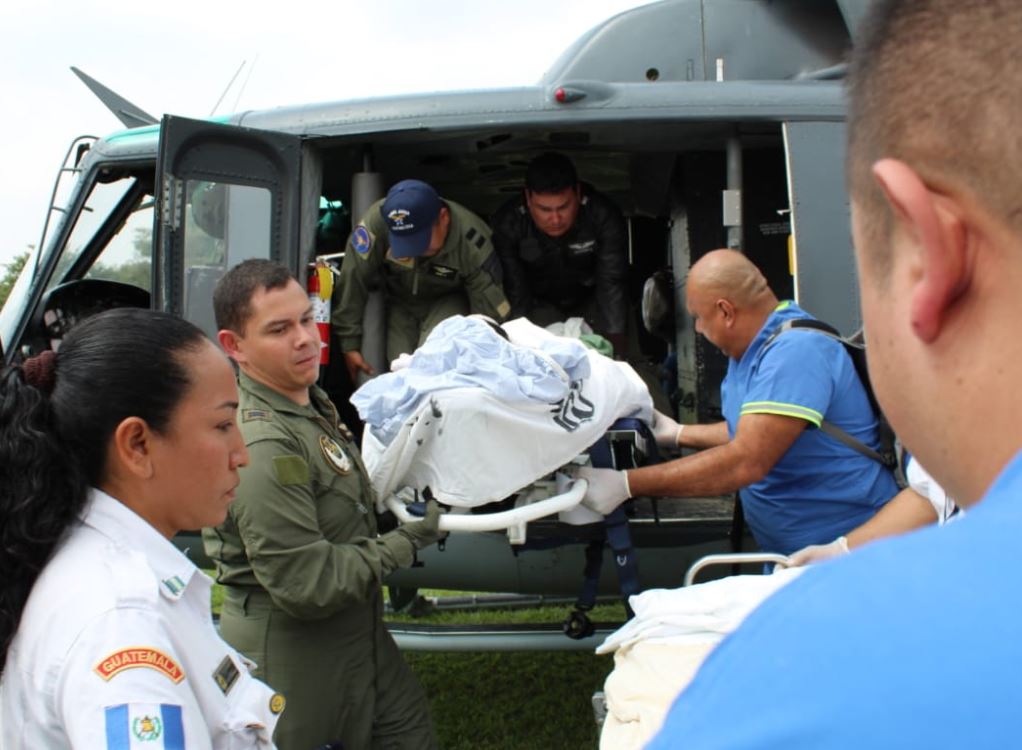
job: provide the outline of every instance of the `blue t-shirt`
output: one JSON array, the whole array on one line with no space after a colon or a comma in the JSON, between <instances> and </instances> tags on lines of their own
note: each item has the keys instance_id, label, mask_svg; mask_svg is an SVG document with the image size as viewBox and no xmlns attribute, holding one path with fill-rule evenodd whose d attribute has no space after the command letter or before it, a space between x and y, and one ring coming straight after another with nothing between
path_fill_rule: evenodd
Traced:
<instances>
[{"instance_id":1,"label":"blue t-shirt","mask_svg":"<svg viewBox=\"0 0 1022 750\"><path fill-rule=\"evenodd\" d=\"M1015 457L980 502L956 523L874 543L846 557L817 565L767 600L711 654L688 688L675 701L658 736L646 747L652 750L674 748L995 748L1016 746L1022 736L1022 712L1019 707L1022 660L1022 610L1018 595L1017 550L1022 527L1022 452Z\"/></svg>"},{"instance_id":2,"label":"blue t-shirt","mask_svg":"<svg viewBox=\"0 0 1022 750\"><path fill-rule=\"evenodd\" d=\"M805 420L809 425L763 479L740 490L745 519L762 550L789 554L811 544L827 543L864 523L898 491L895 479L886 468L816 428L825 419L874 449L879 448L876 418L851 360L840 341L815 331L799 328L781 334L764 350L764 342L785 320L812 317L792 302L781 302L739 360L731 359L722 387L722 411L733 439L741 415L761 413L778 414Z\"/></svg>"}]
</instances>

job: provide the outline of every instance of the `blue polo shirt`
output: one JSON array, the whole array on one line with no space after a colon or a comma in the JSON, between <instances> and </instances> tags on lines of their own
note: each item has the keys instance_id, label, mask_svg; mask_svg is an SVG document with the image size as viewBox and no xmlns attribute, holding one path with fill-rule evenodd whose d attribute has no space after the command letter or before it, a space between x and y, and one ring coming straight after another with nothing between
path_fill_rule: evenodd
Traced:
<instances>
[{"instance_id":1,"label":"blue polo shirt","mask_svg":"<svg viewBox=\"0 0 1022 750\"><path fill-rule=\"evenodd\" d=\"M1018 546L1022 531L1022 454L1017 454L980 502L954 523L876 542L841 558L816 565L768 599L710 655L687 689L676 699L658 736L646 747L650 750L670 748L1000 748L1017 746L1022 735L1022 713L1019 709L1019 672L1022 665L1022 613L1018 593Z\"/></svg>"},{"instance_id":2,"label":"blue polo shirt","mask_svg":"<svg viewBox=\"0 0 1022 750\"><path fill-rule=\"evenodd\" d=\"M812 544L827 543L865 522L899 490L889 470L816 428L825 419L874 449L879 448L876 418L851 360L840 341L811 330L796 329L783 333L764 349L768 337L787 319L812 317L789 300L777 307L739 360L731 359L722 386L722 409L732 439L742 414L779 414L807 421L807 427L764 479L739 491L746 520L761 549L786 555Z\"/></svg>"}]
</instances>

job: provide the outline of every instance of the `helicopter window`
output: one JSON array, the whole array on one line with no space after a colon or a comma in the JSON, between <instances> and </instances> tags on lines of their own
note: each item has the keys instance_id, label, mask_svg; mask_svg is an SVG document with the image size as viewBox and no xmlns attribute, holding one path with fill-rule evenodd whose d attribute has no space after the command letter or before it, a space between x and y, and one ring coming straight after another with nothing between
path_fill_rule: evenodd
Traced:
<instances>
[{"instance_id":1,"label":"helicopter window","mask_svg":"<svg viewBox=\"0 0 1022 750\"><path fill-rule=\"evenodd\" d=\"M93 187L85 203L75 219L75 224L56 267L47 284L47 290L67 280L65 276L76 263L114 209L135 185L137 181L135 177L126 177L109 183L97 182ZM132 258L134 237L132 232L125 233L122 229L103 252L114 257ZM150 210L149 219L151 228L152 214Z\"/></svg>"},{"instance_id":2,"label":"helicopter window","mask_svg":"<svg viewBox=\"0 0 1022 750\"><path fill-rule=\"evenodd\" d=\"M127 219L104 249L86 274L84 278L114 281L129 284L151 292L151 269L153 250L152 230L154 215L154 202L151 196L145 196L143 202L133 210Z\"/></svg>"},{"instance_id":3,"label":"helicopter window","mask_svg":"<svg viewBox=\"0 0 1022 750\"><path fill-rule=\"evenodd\" d=\"M216 328L212 305L212 292L218 280L228 268L248 258L270 258L271 220L271 192L265 188L189 179L184 187L187 200L184 234L184 316L215 338Z\"/></svg>"}]
</instances>

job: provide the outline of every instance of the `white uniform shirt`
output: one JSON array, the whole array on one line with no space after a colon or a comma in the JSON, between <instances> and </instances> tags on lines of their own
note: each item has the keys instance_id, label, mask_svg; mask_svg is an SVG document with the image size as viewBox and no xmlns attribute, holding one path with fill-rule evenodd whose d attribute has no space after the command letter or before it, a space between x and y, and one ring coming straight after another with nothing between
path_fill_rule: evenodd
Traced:
<instances>
[{"instance_id":1,"label":"white uniform shirt","mask_svg":"<svg viewBox=\"0 0 1022 750\"><path fill-rule=\"evenodd\" d=\"M250 675L247 662L216 633L210 614L211 581L155 529L121 503L94 489L81 522L75 525L34 585L7 658L0 687L0 746L5 750L61 750L68 748L95 750L215 750L268 749L284 699Z\"/></svg>"},{"instance_id":2,"label":"white uniform shirt","mask_svg":"<svg viewBox=\"0 0 1022 750\"><path fill-rule=\"evenodd\" d=\"M933 507L937 517L938 524L943 525L954 517L958 509L953 499L949 497L940 485L936 483L914 458L910 458L906 470L906 478L911 488L919 494L929 500Z\"/></svg>"}]
</instances>

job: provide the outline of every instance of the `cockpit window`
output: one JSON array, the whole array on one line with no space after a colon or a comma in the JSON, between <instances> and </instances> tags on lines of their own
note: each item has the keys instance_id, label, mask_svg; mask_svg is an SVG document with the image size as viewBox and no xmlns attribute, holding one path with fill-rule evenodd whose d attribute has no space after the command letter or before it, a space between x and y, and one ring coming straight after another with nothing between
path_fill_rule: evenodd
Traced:
<instances>
[{"instance_id":1,"label":"cockpit window","mask_svg":"<svg viewBox=\"0 0 1022 750\"><path fill-rule=\"evenodd\" d=\"M92 188L85 204L75 220L75 224L66 244L55 271L48 280L47 290L65 281L65 276L89 245L100 229L109 218L115 207L136 184L136 178L128 176L111 182L97 182ZM148 214L148 229L151 234L152 218L151 198L147 198L150 205L148 212L142 211L133 212L131 219L123 225L102 251L113 268L132 261L136 254L135 243L137 234L132 230L147 220L138 214ZM147 255L151 259L151 238ZM147 280L144 288L150 288Z\"/></svg>"},{"instance_id":2,"label":"cockpit window","mask_svg":"<svg viewBox=\"0 0 1022 750\"><path fill-rule=\"evenodd\" d=\"M147 194L132 212L86 273L85 278L115 281L132 285L151 292L151 271L153 252L153 243L152 232L154 216L154 199Z\"/></svg>"}]
</instances>

